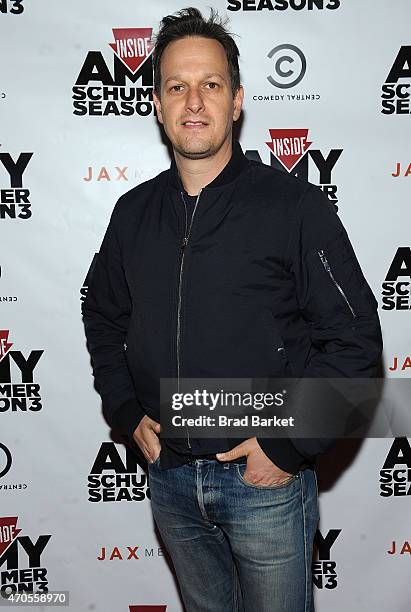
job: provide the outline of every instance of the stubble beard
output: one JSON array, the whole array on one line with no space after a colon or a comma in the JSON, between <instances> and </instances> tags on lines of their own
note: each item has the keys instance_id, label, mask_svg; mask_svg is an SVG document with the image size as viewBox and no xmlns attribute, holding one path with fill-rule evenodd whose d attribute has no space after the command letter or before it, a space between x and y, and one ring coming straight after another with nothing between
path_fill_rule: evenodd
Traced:
<instances>
[{"instance_id":1,"label":"stubble beard","mask_svg":"<svg viewBox=\"0 0 411 612\"><path fill-rule=\"evenodd\" d=\"M172 143L174 150L182 156L188 159L199 159L206 158L214 154L217 150L217 148L211 139L207 139L201 142L191 143L189 139L185 142L177 141Z\"/></svg>"}]
</instances>

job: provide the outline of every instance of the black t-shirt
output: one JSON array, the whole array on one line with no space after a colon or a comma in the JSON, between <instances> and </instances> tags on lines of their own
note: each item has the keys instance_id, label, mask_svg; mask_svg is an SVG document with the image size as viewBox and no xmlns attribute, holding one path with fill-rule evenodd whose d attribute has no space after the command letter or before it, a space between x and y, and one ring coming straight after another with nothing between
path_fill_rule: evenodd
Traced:
<instances>
[{"instance_id":1,"label":"black t-shirt","mask_svg":"<svg viewBox=\"0 0 411 612\"><path fill-rule=\"evenodd\" d=\"M189 195L184 191L183 193L184 199L186 203L187 213L187 222L189 228L196 201L198 196L194 195L194 196Z\"/></svg>"}]
</instances>

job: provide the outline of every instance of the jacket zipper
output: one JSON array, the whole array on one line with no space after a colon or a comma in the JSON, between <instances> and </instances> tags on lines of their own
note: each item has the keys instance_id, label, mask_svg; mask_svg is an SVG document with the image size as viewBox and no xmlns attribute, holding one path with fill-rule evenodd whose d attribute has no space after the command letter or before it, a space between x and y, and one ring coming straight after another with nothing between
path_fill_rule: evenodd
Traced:
<instances>
[{"instance_id":1,"label":"jacket zipper","mask_svg":"<svg viewBox=\"0 0 411 612\"><path fill-rule=\"evenodd\" d=\"M338 289L341 295L342 296L351 312L352 315L355 319L356 314L349 301L344 291L339 283L338 283L333 274L329 263L325 255L323 250L317 251L317 252L325 269L329 275L337 289Z\"/></svg>"},{"instance_id":2,"label":"jacket zipper","mask_svg":"<svg viewBox=\"0 0 411 612\"><path fill-rule=\"evenodd\" d=\"M180 393L180 348L181 326L181 315L182 293L182 284L185 252L185 250L189 240L194 217L198 204L202 190L200 188L193 210L189 227L187 227L187 205L182 191L180 192L185 211L185 225L184 236L181 245L181 255L179 275L178 290L177 322L176 344L177 362L177 389ZM187 445L191 450L191 446L189 432L186 425L187 437Z\"/></svg>"}]
</instances>

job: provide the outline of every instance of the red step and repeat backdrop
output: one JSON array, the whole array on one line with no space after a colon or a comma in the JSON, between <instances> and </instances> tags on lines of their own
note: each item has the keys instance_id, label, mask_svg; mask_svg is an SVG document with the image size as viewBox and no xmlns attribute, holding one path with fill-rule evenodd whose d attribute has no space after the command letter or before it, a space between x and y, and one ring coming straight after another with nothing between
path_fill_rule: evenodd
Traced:
<instances>
[{"instance_id":1,"label":"red step and repeat backdrop","mask_svg":"<svg viewBox=\"0 0 411 612\"><path fill-rule=\"evenodd\" d=\"M152 2L99 0L0 0L0 228L0 591L69 591L71 610L113 612L178 612L183 610L164 548L154 529L146 474L118 437L114 437L101 415L100 399L94 390L80 311L90 273L114 204L122 193L166 168L170 162L154 113L150 36L163 16L186 6L174 0ZM245 101L240 141L248 156L319 184L339 210L366 276L378 300L384 339L383 377L406 379L411 373L410 290L411 260L409 188L411 184L410 112L411 76L411 3L407 0L215 0L213 6L229 18L240 48ZM314 578L316 606L319 612L372 609L376 612L405 612L410 606L411 533L410 528L411 449L407 436L345 441L321 460L318 470L321 514L316 540ZM294 157L283 149L287 138L294 139ZM208 14L208 1L192 3Z\"/></svg>"}]
</instances>

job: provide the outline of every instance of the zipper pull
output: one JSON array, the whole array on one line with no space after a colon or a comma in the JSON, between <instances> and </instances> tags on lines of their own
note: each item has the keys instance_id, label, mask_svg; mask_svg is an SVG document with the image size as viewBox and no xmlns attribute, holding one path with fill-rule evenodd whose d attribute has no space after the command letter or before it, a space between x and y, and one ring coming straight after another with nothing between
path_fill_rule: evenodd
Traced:
<instances>
[{"instance_id":1,"label":"zipper pull","mask_svg":"<svg viewBox=\"0 0 411 612\"><path fill-rule=\"evenodd\" d=\"M319 251L318 252L318 253L323 264L328 273L329 272L331 271L328 261L325 256L323 250Z\"/></svg>"},{"instance_id":2,"label":"zipper pull","mask_svg":"<svg viewBox=\"0 0 411 612\"><path fill-rule=\"evenodd\" d=\"M188 243L188 237L184 237L181 244L181 249L184 250Z\"/></svg>"}]
</instances>

